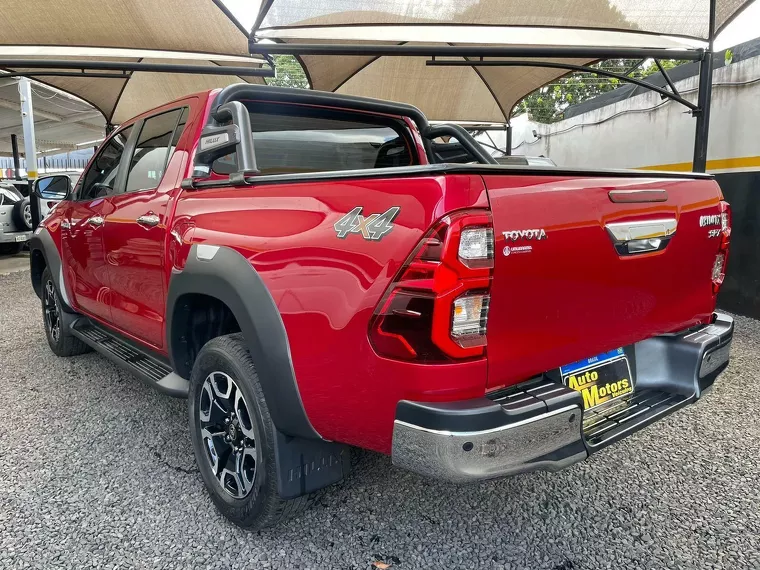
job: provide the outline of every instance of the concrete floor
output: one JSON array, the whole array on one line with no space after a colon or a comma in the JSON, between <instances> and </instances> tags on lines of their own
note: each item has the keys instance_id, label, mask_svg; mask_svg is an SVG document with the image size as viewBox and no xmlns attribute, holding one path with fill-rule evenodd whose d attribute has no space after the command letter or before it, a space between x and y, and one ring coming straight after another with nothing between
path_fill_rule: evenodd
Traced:
<instances>
[{"instance_id":1,"label":"concrete floor","mask_svg":"<svg viewBox=\"0 0 760 570\"><path fill-rule=\"evenodd\" d=\"M392 565L390 570L729 570L760 569L760 394L756 380L760 364L760 322L738 316L730 366L705 398L560 473L535 473L460 487L436 482L393 467L387 456L361 453L355 469L344 481L326 490L310 510L272 529L251 533L232 526L214 508L197 471L189 436L186 402L161 395L95 353L60 359L49 350L44 331L40 302L32 291L27 270L0 277L0 570L67 568L214 570L377 570L376 560ZM26 259L3 260L4 268Z\"/></svg>"},{"instance_id":2,"label":"concrete floor","mask_svg":"<svg viewBox=\"0 0 760 570\"><path fill-rule=\"evenodd\" d=\"M29 251L25 251L13 256L0 255L0 275L6 275L12 273L29 269Z\"/></svg>"}]
</instances>

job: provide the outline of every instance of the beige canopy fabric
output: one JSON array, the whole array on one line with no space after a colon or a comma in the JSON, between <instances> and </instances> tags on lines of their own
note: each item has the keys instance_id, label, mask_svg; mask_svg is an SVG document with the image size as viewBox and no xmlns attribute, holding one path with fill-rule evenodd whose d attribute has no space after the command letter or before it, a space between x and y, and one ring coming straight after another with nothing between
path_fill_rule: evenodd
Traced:
<instances>
[{"instance_id":1,"label":"beige canopy fabric","mask_svg":"<svg viewBox=\"0 0 760 570\"><path fill-rule=\"evenodd\" d=\"M272 0L262 3L255 32L314 26L399 25L476 25L505 28L515 26L529 27L580 28L601 29L689 37L704 40L708 38L710 0L438 0L426 2L406 0ZM716 0L716 30L719 31L752 0Z\"/></svg>"},{"instance_id":2,"label":"beige canopy fabric","mask_svg":"<svg viewBox=\"0 0 760 570\"><path fill-rule=\"evenodd\" d=\"M656 49L693 49L707 47L709 20L709 0L441 0L422 2L407 0L273 0L263 2L253 32L255 40L289 43L471 45L634 47ZM300 59L314 89L400 101L417 105L431 120L508 122L512 108L529 93L567 73L563 70L537 67L464 67L426 66L424 57L302 55ZM718 31L746 6L751 0L717 0L716 26ZM550 61L578 65L593 63L592 59L555 59Z\"/></svg>"},{"instance_id":3,"label":"beige canopy fabric","mask_svg":"<svg viewBox=\"0 0 760 570\"><path fill-rule=\"evenodd\" d=\"M251 67L261 67L262 60L248 55L248 33L228 16L222 5L210 0L34 0L4 0L0 16L0 59L64 59L70 61L140 62ZM100 111L108 122L117 124L153 107L190 93L246 81L261 83L264 79L231 75L154 73L138 71L125 73L124 78L60 77L49 75L33 76L36 80L80 97ZM19 66L4 68L6 72L40 72Z\"/></svg>"}]
</instances>

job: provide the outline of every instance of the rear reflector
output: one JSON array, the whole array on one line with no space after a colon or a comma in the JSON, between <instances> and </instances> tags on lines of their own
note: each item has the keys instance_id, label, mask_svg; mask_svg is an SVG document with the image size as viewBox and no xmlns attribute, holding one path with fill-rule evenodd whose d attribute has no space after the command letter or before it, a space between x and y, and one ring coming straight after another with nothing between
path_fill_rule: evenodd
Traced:
<instances>
[{"instance_id":1,"label":"rear reflector","mask_svg":"<svg viewBox=\"0 0 760 570\"><path fill-rule=\"evenodd\" d=\"M642 189L640 190L613 190L608 193L611 202L616 203L635 203L658 202L665 202L668 198L666 190L657 189L651 190Z\"/></svg>"}]
</instances>

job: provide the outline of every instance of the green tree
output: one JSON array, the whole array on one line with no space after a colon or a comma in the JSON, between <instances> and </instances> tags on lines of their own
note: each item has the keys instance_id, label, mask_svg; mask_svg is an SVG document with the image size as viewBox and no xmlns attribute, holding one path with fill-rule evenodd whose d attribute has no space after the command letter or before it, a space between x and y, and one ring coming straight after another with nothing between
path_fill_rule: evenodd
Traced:
<instances>
[{"instance_id":1,"label":"green tree","mask_svg":"<svg viewBox=\"0 0 760 570\"><path fill-rule=\"evenodd\" d=\"M540 88L527 96L516 105L511 116L528 113L533 121L545 123L552 123L564 119L564 111L568 106L577 104L622 86L627 83L617 78L601 76L588 72L574 72ZM618 73L624 73L636 64L638 60L614 59L600 62L592 66L608 71ZM655 63L649 59L629 75L634 78L641 79L659 71ZM666 70L687 62L682 60L666 60L660 62Z\"/></svg>"},{"instance_id":2,"label":"green tree","mask_svg":"<svg viewBox=\"0 0 760 570\"><path fill-rule=\"evenodd\" d=\"M271 85L284 87L303 88L309 88L309 84L305 72L296 58L291 55L275 55L273 58L276 70L276 77L270 78L266 78L266 84Z\"/></svg>"}]
</instances>

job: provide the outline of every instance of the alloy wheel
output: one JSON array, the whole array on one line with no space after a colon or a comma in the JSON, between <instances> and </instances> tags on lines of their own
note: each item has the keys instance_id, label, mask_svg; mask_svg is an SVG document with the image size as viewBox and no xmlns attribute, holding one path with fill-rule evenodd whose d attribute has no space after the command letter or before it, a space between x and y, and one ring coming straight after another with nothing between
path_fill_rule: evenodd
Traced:
<instances>
[{"instance_id":1,"label":"alloy wheel","mask_svg":"<svg viewBox=\"0 0 760 570\"><path fill-rule=\"evenodd\" d=\"M207 376L200 391L198 411L200 423L201 437L206 457L214 475L224 491L236 499L243 499L252 491L256 472L257 455L254 422L250 409L241 390L230 376L222 372L216 371Z\"/></svg>"},{"instance_id":2,"label":"alloy wheel","mask_svg":"<svg viewBox=\"0 0 760 570\"><path fill-rule=\"evenodd\" d=\"M53 341L57 343L60 337L60 310L54 284L52 280L48 280L45 285L44 298L43 296L45 319L47 328Z\"/></svg>"},{"instance_id":3,"label":"alloy wheel","mask_svg":"<svg viewBox=\"0 0 760 570\"><path fill-rule=\"evenodd\" d=\"M28 228L32 228L32 217L31 208L30 204L26 204L24 207L23 212L23 218Z\"/></svg>"}]
</instances>

